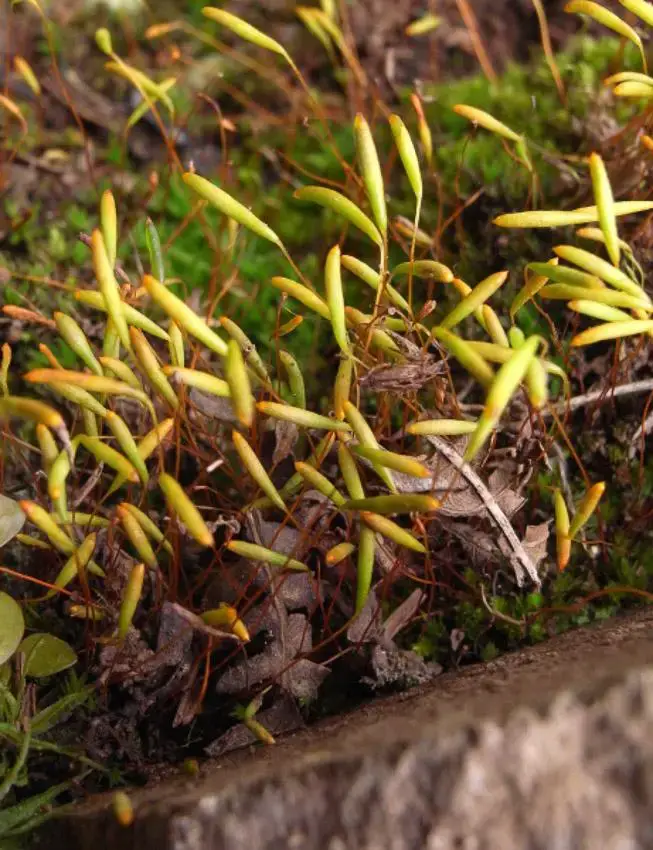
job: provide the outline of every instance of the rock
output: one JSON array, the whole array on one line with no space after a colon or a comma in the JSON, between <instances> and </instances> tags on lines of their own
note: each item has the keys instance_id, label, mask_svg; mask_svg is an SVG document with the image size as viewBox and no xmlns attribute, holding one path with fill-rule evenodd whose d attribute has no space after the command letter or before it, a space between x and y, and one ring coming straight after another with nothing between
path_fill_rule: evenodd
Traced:
<instances>
[{"instance_id":1,"label":"rock","mask_svg":"<svg viewBox=\"0 0 653 850\"><path fill-rule=\"evenodd\" d=\"M653 847L653 615L647 611L630 618L572 632L530 649L454 674L441 675L429 688L372 703L346 717L334 719L281 740L278 745L224 758L198 781L172 781L132 794L137 818L127 830L116 823L104 797L90 802L44 828L43 848L149 850L415 850L636 850Z\"/></svg>"}]
</instances>

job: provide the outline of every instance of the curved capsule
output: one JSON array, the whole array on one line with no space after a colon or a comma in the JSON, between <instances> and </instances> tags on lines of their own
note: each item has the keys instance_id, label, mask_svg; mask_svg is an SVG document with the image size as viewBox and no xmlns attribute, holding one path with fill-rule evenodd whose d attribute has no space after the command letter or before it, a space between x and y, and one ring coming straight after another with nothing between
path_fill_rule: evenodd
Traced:
<instances>
[{"instance_id":1,"label":"curved capsule","mask_svg":"<svg viewBox=\"0 0 653 850\"><path fill-rule=\"evenodd\" d=\"M71 317L59 312L55 312L53 316L60 335L72 350L83 362L91 371L98 375L103 375L102 368L92 349L90 344L82 329L76 321Z\"/></svg>"},{"instance_id":2,"label":"curved capsule","mask_svg":"<svg viewBox=\"0 0 653 850\"><path fill-rule=\"evenodd\" d=\"M239 432L234 430L232 433L232 439L236 450L242 462L249 474L255 482L272 502L280 509L286 511L286 506L277 489L264 468L256 453L247 441Z\"/></svg>"},{"instance_id":3,"label":"curved capsule","mask_svg":"<svg viewBox=\"0 0 653 850\"><path fill-rule=\"evenodd\" d=\"M244 541L231 540L227 545L227 549L242 557L261 562L268 563L272 566L306 572L310 569L301 562L285 555L262 546Z\"/></svg>"},{"instance_id":4,"label":"curved capsule","mask_svg":"<svg viewBox=\"0 0 653 850\"><path fill-rule=\"evenodd\" d=\"M228 350L225 359L225 375L229 388L232 406L240 424L247 428L251 427L255 413L255 403L244 358L238 343L235 339L231 339L228 344Z\"/></svg>"}]
</instances>

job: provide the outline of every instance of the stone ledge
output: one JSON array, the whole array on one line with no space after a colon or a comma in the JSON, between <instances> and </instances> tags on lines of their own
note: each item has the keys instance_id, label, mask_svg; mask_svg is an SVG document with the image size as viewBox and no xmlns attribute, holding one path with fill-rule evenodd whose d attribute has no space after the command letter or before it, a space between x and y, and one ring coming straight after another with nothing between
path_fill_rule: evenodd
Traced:
<instances>
[{"instance_id":1,"label":"stone ledge","mask_svg":"<svg viewBox=\"0 0 653 850\"><path fill-rule=\"evenodd\" d=\"M653 613L645 611L634 616L571 632L536 647L440 678L428 689L380 701L282 740L279 745L225 757L200 780L173 780L133 794L137 819L130 828L120 828L107 808L107 798L94 799L44 829L41 847L80 850L289 850L530 850L628 850L653 847Z\"/></svg>"}]
</instances>

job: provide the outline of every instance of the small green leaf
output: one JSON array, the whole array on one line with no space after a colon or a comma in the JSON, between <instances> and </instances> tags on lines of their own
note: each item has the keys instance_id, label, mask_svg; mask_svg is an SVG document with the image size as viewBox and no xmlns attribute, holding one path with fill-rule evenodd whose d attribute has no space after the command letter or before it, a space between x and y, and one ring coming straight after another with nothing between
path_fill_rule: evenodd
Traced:
<instances>
[{"instance_id":1,"label":"small green leaf","mask_svg":"<svg viewBox=\"0 0 653 850\"><path fill-rule=\"evenodd\" d=\"M64 641L52 635L45 633L35 633L24 639L18 648L26 657L25 674L37 678L47 677L67 669L75 664L77 660L77 655L70 645Z\"/></svg>"},{"instance_id":2,"label":"small green leaf","mask_svg":"<svg viewBox=\"0 0 653 850\"><path fill-rule=\"evenodd\" d=\"M0 548L7 544L13 537L21 531L26 519L25 515L16 501L0 494Z\"/></svg>"},{"instance_id":3,"label":"small green leaf","mask_svg":"<svg viewBox=\"0 0 653 850\"><path fill-rule=\"evenodd\" d=\"M0 663L4 663L14 654L20 643L24 633L25 625L22 610L12 597L0 591Z\"/></svg>"}]
</instances>

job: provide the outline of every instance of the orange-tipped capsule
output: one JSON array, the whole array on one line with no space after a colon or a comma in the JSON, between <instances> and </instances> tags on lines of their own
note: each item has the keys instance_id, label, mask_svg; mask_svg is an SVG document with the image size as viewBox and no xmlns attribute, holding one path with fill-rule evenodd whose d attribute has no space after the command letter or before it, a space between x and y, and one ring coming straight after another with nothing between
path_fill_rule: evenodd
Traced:
<instances>
[{"instance_id":1,"label":"orange-tipped capsule","mask_svg":"<svg viewBox=\"0 0 653 850\"><path fill-rule=\"evenodd\" d=\"M159 485L166 499L169 509L177 515L178 520L182 522L190 535L202 546L210 547L214 545L213 535L204 521L198 509L189 498L179 482L166 473L162 473L159 477Z\"/></svg>"},{"instance_id":2,"label":"orange-tipped capsule","mask_svg":"<svg viewBox=\"0 0 653 850\"><path fill-rule=\"evenodd\" d=\"M34 502L27 500L21 500L19 505L29 521L34 525L47 537L54 547L65 554L70 555L75 551L76 547L72 539L61 529L44 509Z\"/></svg>"},{"instance_id":3,"label":"orange-tipped capsule","mask_svg":"<svg viewBox=\"0 0 653 850\"><path fill-rule=\"evenodd\" d=\"M219 628L227 628L244 643L249 642L250 636L246 626L240 618L236 609L225 603L221 603L217 609L213 609L203 612L200 616L204 623L209 626Z\"/></svg>"},{"instance_id":4,"label":"orange-tipped capsule","mask_svg":"<svg viewBox=\"0 0 653 850\"><path fill-rule=\"evenodd\" d=\"M130 799L126 793L122 791L115 791L113 797L112 804L114 815L119 824L124 827L128 827L134 822L134 810Z\"/></svg>"},{"instance_id":5,"label":"orange-tipped capsule","mask_svg":"<svg viewBox=\"0 0 653 850\"><path fill-rule=\"evenodd\" d=\"M141 597L143 587L145 571L145 565L141 563L134 566L131 571L124 593L119 613L117 635L120 640L124 640L132 625L133 619Z\"/></svg>"},{"instance_id":6,"label":"orange-tipped capsule","mask_svg":"<svg viewBox=\"0 0 653 850\"><path fill-rule=\"evenodd\" d=\"M342 358L339 365L334 385L334 411L336 416L340 421L345 418L344 404L349 401L353 372L353 362L352 358L347 356Z\"/></svg>"},{"instance_id":7,"label":"orange-tipped capsule","mask_svg":"<svg viewBox=\"0 0 653 850\"><path fill-rule=\"evenodd\" d=\"M81 574L86 570L95 548L97 536L96 533L91 533L86 537L59 572L53 583L54 588L50 590L46 596L49 598L56 594L55 588L65 588L77 575ZM98 567L102 576L105 573Z\"/></svg>"},{"instance_id":8,"label":"orange-tipped capsule","mask_svg":"<svg viewBox=\"0 0 653 850\"><path fill-rule=\"evenodd\" d=\"M352 543L345 541L332 547L325 555L325 561L328 566L335 566L350 556L355 551L355 547Z\"/></svg>"},{"instance_id":9,"label":"orange-tipped capsule","mask_svg":"<svg viewBox=\"0 0 653 850\"><path fill-rule=\"evenodd\" d=\"M125 383L111 378L67 370L53 369L34 369L24 375L24 379L31 383L51 385L56 384L68 384L81 387L92 393L130 397L136 399L146 406L150 407L150 401L144 392L137 390Z\"/></svg>"},{"instance_id":10,"label":"orange-tipped capsule","mask_svg":"<svg viewBox=\"0 0 653 850\"><path fill-rule=\"evenodd\" d=\"M84 435L80 435L77 439L79 440L79 444L88 450L96 459L99 463L104 463L133 483L137 483L139 479L138 473L129 460L104 442L99 438L95 438Z\"/></svg>"}]
</instances>

